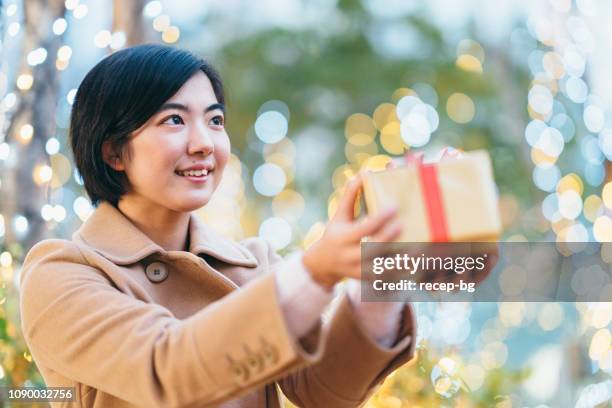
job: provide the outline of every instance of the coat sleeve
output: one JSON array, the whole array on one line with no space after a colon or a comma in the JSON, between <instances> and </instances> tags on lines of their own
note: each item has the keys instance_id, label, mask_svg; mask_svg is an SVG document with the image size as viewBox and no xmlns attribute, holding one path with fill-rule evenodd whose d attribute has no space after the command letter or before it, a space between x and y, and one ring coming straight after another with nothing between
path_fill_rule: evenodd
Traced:
<instances>
[{"instance_id":1,"label":"coat sleeve","mask_svg":"<svg viewBox=\"0 0 612 408\"><path fill-rule=\"evenodd\" d=\"M242 287L184 320L179 320L167 309L159 305L142 302L119 291L99 269L90 266L74 243L62 240L47 240L38 244L28 253L20 277L20 302L23 333L35 361L40 366L57 372L79 383L86 384L135 405L151 407L211 407L275 381L293 371L321 358L320 342L308 351L288 333L278 302L274 274L265 272Z\"/></svg>"},{"instance_id":2,"label":"coat sleeve","mask_svg":"<svg viewBox=\"0 0 612 408\"><path fill-rule=\"evenodd\" d=\"M413 358L415 353L416 325L414 311L410 304L406 304L401 313L400 331L395 344L388 348L380 345L369 335L358 319L347 295L343 294L336 301L331 317L322 328L318 326L300 340L305 345L323 343L321 359L308 366L301 368L277 382L284 393L294 404L304 408L324 407L329 408L352 408L360 405L369 399L391 372ZM268 255L271 270L290 266L273 249L269 248Z\"/></svg>"},{"instance_id":3,"label":"coat sleeve","mask_svg":"<svg viewBox=\"0 0 612 408\"><path fill-rule=\"evenodd\" d=\"M402 330L398 341L390 348L381 347L371 339L358 322L346 295L342 295L330 320L323 329L326 340L321 360L308 367L300 369L279 381L279 385L286 396L295 404L304 408L318 407L341 408L352 408L360 406L370 398L390 373L413 358L415 345L413 313L410 305L405 306L402 317Z\"/></svg>"}]
</instances>

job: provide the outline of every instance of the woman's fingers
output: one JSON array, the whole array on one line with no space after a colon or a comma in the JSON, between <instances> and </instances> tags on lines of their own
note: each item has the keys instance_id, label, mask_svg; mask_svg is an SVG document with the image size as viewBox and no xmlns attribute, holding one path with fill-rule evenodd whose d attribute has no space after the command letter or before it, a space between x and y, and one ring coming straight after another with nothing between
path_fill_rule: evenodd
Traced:
<instances>
[{"instance_id":1,"label":"woman's fingers","mask_svg":"<svg viewBox=\"0 0 612 408\"><path fill-rule=\"evenodd\" d=\"M462 155L461 151L452 147L448 146L442 150L441 158L440 160L448 158L454 158L461 157Z\"/></svg>"},{"instance_id":2,"label":"woman's fingers","mask_svg":"<svg viewBox=\"0 0 612 408\"><path fill-rule=\"evenodd\" d=\"M348 182L346 189L340 200L334 219L340 219L346 221L350 221L354 219L354 206L363 181L360 173Z\"/></svg>"},{"instance_id":3,"label":"woman's fingers","mask_svg":"<svg viewBox=\"0 0 612 408\"><path fill-rule=\"evenodd\" d=\"M353 238L360 239L366 236L370 236L375 234L382 228L395 216L397 212L397 208L389 208L379 213L365 218L361 221L355 225L353 232Z\"/></svg>"},{"instance_id":4,"label":"woman's fingers","mask_svg":"<svg viewBox=\"0 0 612 408\"><path fill-rule=\"evenodd\" d=\"M403 226L400 220L391 220L382 227L370 240L374 242L391 242L395 240L401 234Z\"/></svg>"}]
</instances>

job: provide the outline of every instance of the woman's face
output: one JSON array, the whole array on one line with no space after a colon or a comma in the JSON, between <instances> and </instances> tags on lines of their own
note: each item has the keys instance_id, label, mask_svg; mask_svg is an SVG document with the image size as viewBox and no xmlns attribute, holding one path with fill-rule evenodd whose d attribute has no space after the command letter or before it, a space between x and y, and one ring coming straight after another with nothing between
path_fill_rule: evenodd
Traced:
<instances>
[{"instance_id":1,"label":"woman's face","mask_svg":"<svg viewBox=\"0 0 612 408\"><path fill-rule=\"evenodd\" d=\"M126 147L129 154L124 154L120 164L128 178L130 186L129 192L122 199L136 198L149 204L155 204L174 211L187 212L201 207L209 201L221 178L230 153L230 142L224 126L224 107L218 102L209 79L203 72L197 72L160 109L149 121L131 135Z\"/></svg>"}]
</instances>

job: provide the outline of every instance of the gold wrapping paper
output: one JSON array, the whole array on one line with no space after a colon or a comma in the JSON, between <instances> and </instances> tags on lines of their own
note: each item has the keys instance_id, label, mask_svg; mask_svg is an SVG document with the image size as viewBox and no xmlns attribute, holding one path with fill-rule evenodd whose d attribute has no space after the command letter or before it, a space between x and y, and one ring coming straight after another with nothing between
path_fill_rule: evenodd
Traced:
<instances>
[{"instance_id":1,"label":"gold wrapping paper","mask_svg":"<svg viewBox=\"0 0 612 408\"><path fill-rule=\"evenodd\" d=\"M459 158L446 158L436 164L437 178L440 193L442 209L445 215L447 233L449 241L474 242L495 241L501 233L501 225L490 157L486 151L480 150L465 153ZM429 225L427 209L418 167L414 163L395 168L366 174L363 185L365 205L369 214L374 214L393 204L399 207L399 216L404 226L401 236L395 241L416 242L432 242L432 235Z\"/></svg>"}]
</instances>

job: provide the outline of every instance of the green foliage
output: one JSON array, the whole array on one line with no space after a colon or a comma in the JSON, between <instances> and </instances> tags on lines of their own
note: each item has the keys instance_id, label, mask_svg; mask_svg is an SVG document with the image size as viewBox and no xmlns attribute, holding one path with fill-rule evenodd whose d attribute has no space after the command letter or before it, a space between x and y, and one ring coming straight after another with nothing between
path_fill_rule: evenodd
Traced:
<instances>
[{"instance_id":1,"label":"green foliage","mask_svg":"<svg viewBox=\"0 0 612 408\"><path fill-rule=\"evenodd\" d=\"M397 89L424 83L433 87L437 94L440 123L438 131L432 136L432 145L439 146L449 145L466 150L487 149L492 155L496 180L501 194L507 194L517 201L520 208L525 209L543 197L531 184L531 160L522 140L527 117L526 112L515 107L525 104L529 82L527 69L511 64L508 50L488 49L483 73L465 71L456 65L456 44L445 43L442 29L417 16L406 17L403 22L417 32L427 57L388 58L367 37L374 23L365 11L351 2L339 5L347 21L345 30L319 28L296 31L273 29L231 42L220 51L217 61L228 88L229 98L228 126L234 148L251 169L262 161L261 155L248 148L249 143L255 145L257 141L252 129L259 107L268 100L278 99L290 106L289 138L293 139L307 128L326 129L333 138L328 142L336 148L322 172L323 176L315 182L308 182L297 176L294 187L315 207L318 203L319 219L326 218L325 198L332 193L331 176L335 168L347 162L343 149L345 143L344 122L349 115L360 112L370 115L383 102L397 102L392 96ZM467 124L457 124L447 116L445 106L448 96L458 92L467 94L476 105L476 117ZM518 223L513 232L534 233ZM274 56L292 55L283 64L279 63ZM252 202L266 202L266 198L253 194ZM502 98L503 93L511 93L515 99ZM379 143L379 151L384 152Z\"/></svg>"}]
</instances>

